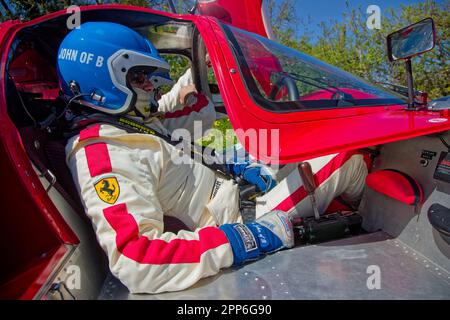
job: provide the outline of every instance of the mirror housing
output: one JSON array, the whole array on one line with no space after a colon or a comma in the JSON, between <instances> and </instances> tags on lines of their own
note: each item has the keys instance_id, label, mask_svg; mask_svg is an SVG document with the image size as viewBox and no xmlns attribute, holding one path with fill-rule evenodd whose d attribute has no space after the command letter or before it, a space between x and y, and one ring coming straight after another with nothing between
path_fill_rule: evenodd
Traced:
<instances>
[{"instance_id":1,"label":"mirror housing","mask_svg":"<svg viewBox=\"0 0 450 320\"><path fill-rule=\"evenodd\" d=\"M403 60L405 61L408 89L408 106L405 110L418 110L418 105L422 105L426 104L427 97L425 96L421 97L422 102L416 103L415 99L413 77L411 59L413 57L424 53L433 49L436 43L436 32L434 22L432 18L427 18L392 33L387 36L387 45L388 57L390 61Z\"/></svg>"},{"instance_id":2,"label":"mirror housing","mask_svg":"<svg viewBox=\"0 0 450 320\"><path fill-rule=\"evenodd\" d=\"M387 48L389 60L394 61L402 59L406 60L429 51L434 48L436 41L436 34L434 22L432 18L427 18L392 33L387 36Z\"/></svg>"}]
</instances>

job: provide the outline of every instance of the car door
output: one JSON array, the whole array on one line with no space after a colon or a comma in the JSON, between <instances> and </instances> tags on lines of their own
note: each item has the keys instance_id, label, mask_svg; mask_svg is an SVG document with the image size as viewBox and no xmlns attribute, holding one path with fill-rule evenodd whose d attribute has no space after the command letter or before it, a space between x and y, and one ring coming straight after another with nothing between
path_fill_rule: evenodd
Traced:
<instances>
[{"instance_id":1,"label":"car door","mask_svg":"<svg viewBox=\"0 0 450 320\"><path fill-rule=\"evenodd\" d=\"M405 111L406 101L394 93L386 91L348 73L263 37L231 26L210 18L200 18L197 24L211 58L217 80L228 115L240 141L251 155L264 162L282 164L296 162L319 156L361 148L443 131L450 129L450 118L447 110L435 112L427 111ZM208 19L209 26L204 22Z\"/></svg>"},{"instance_id":2,"label":"car door","mask_svg":"<svg viewBox=\"0 0 450 320\"><path fill-rule=\"evenodd\" d=\"M71 255L79 242L78 238L66 223L50 199L30 161L24 147L20 134L8 114L7 99L13 91L8 83L10 78L6 71L7 59L11 49L11 44L15 33L24 26L16 21L8 21L0 25L0 50L1 54L0 75L0 155L1 199L2 207L0 214L2 222L0 226L0 259L1 263L0 286L0 299L36 299L41 298L53 277L66 259Z\"/></svg>"}]
</instances>

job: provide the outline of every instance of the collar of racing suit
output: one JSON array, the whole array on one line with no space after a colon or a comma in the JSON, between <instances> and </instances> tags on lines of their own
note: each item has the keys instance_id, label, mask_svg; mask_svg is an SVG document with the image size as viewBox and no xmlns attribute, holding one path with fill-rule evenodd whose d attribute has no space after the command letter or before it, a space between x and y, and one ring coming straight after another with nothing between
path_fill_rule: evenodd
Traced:
<instances>
[{"instance_id":1,"label":"collar of racing suit","mask_svg":"<svg viewBox=\"0 0 450 320\"><path fill-rule=\"evenodd\" d=\"M157 115L163 115L160 113L158 113L158 103L155 98L155 94L154 90L149 91L141 89L137 87L133 87L132 89L136 94L136 99L134 107L134 110L129 113L132 116L137 116L142 118L146 122L151 121L151 118Z\"/></svg>"}]
</instances>

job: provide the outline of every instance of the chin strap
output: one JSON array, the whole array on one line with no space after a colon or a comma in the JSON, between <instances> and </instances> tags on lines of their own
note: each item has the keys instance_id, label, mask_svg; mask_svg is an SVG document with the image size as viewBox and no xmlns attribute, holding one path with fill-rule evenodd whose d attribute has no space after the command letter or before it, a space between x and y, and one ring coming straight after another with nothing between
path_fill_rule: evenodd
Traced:
<instances>
[{"instance_id":1,"label":"chin strap","mask_svg":"<svg viewBox=\"0 0 450 320\"><path fill-rule=\"evenodd\" d=\"M146 122L158 112L159 106L158 101L157 103L156 97L158 96L160 87L156 83L154 89L150 92L144 90L136 87L132 87L132 89L136 95L136 100L135 104L132 109L135 115L141 118ZM154 83L154 80L151 82Z\"/></svg>"},{"instance_id":2,"label":"chin strap","mask_svg":"<svg viewBox=\"0 0 450 320\"><path fill-rule=\"evenodd\" d=\"M157 92L156 92L151 96L149 104L150 108L150 115L158 112L159 108L159 105L155 98L155 97L157 94Z\"/></svg>"},{"instance_id":3,"label":"chin strap","mask_svg":"<svg viewBox=\"0 0 450 320\"><path fill-rule=\"evenodd\" d=\"M132 109L131 113L134 113L135 116L142 118L144 122L148 122L150 118L152 118L157 111L158 109L156 106L156 111L154 112L153 113L150 108L150 112L147 114L149 115L144 115L135 105Z\"/></svg>"}]
</instances>

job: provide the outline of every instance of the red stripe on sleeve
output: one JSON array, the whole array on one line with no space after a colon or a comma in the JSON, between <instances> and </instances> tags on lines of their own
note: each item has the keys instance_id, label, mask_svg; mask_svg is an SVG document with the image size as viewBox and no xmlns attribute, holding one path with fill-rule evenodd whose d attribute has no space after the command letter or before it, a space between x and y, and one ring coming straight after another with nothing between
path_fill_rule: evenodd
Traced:
<instances>
[{"instance_id":1,"label":"red stripe on sleeve","mask_svg":"<svg viewBox=\"0 0 450 320\"><path fill-rule=\"evenodd\" d=\"M80 141L86 140L86 139L99 137L100 124L97 124L87 128L80 131L79 140Z\"/></svg>"},{"instance_id":2,"label":"red stripe on sleeve","mask_svg":"<svg viewBox=\"0 0 450 320\"><path fill-rule=\"evenodd\" d=\"M112 168L107 146L107 144L102 142L103 143L96 143L89 145L84 148L86 156L89 171L91 177L97 176L103 174L112 172Z\"/></svg>"},{"instance_id":3,"label":"red stripe on sleeve","mask_svg":"<svg viewBox=\"0 0 450 320\"><path fill-rule=\"evenodd\" d=\"M360 153L354 151L341 153L337 155L328 163L314 175L314 178L317 186L321 185L324 182L347 161L353 156ZM293 208L308 195L303 185L302 185L279 204L273 210L281 210L287 212Z\"/></svg>"},{"instance_id":4,"label":"red stripe on sleeve","mask_svg":"<svg viewBox=\"0 0 450 320\"><path fill-rule=\"evenodd\" d=\"M102 142L98 142L89 145L84 148L88 167L91 177L97 176L103 174L112 172L111 160L108 151L107 144ZM79 137L79 141L83 141L92 138L96 138L100 136L100 124L96 124L80 131Z\"/></svg>"},{"instance_id":5,"label":"red stripe on sleeve","mask_svg":"<svg viewBox=\"0 0 450 320\"><path fill-rule=\"evenodd\" d=\"M126 204L118 204L103 210L106 219L116 233L116 243L118 251L127 257L139 263L146 264L168 264L191 263L198 263L202 254L221 245L228 243L228 240L223 232L219 229L215 227L205 227L199 231L199 240L174 239L169 242L158 239L150 240L145 236L141 236L136 222L132 215L128 213Z\"/></svg>"},{"instance_id":6,"label":"red stripe on sleeve","mask_svg":"<svg viewBox=\"0 0 450 320\"><path fill-rule=\"evenodd\" d=\"M185 106L183 109L172 112L168 112L164 114L164 118L168 119L172 118L176 118L189 115L190 113L194 112L198 112L202 109L207 106L209 102L203 94L199 94L197 93L193 95L195 95L197 99L197 101L194 105L190 106Z\"/></svg>"}]
</instances>

